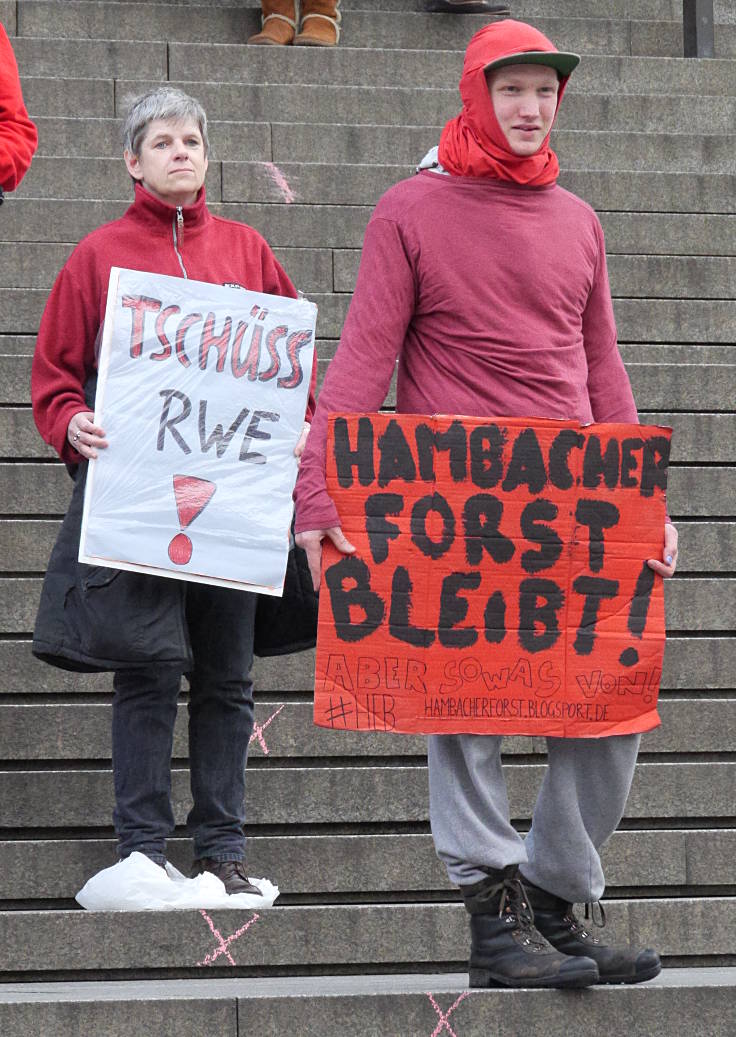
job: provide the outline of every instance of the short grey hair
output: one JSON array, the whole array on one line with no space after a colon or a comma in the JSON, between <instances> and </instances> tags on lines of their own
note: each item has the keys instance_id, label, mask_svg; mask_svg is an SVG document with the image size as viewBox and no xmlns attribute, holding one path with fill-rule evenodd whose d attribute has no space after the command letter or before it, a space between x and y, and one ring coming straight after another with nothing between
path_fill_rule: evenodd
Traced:
<instances>
[{"instance_id":1,"label":"short grey hair","mask_svg":"<svg viewBox=\"0 0 736 1037\"><path fill-rule=\"evenodd\" d=\"M136 97L126 98L127 113L123 127L123 148L132 155L138 157L149 124L156 120L170 120L178 123L190 119L197 122L204 146L205 155L209 154L209 145L206 114L200 102L180 90L169 86L162 86Z\"/></svg>"}]
</instances>

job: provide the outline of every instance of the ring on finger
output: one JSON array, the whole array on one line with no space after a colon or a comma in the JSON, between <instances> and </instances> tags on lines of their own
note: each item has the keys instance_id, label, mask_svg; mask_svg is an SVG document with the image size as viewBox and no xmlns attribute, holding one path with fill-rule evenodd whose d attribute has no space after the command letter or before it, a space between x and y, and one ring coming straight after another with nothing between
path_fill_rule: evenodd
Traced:
<instances>
[{"instance_id":1,"label":"ring on finger","mask_svg":"<svg viewBox=\"0 0 736 1037\"><path fill-rule=\"evenodd\" d=\"M75 432L72 437L72 442L76 442L78 441L80 437L80 433L79 432Z\"/></svg>"}]
</instances>

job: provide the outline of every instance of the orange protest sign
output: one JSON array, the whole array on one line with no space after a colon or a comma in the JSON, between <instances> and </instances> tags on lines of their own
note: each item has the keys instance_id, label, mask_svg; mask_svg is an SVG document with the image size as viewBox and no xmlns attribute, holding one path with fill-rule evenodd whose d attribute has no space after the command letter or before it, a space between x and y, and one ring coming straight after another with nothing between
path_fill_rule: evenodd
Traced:
<instances>
[{"instance_id":1,"label":"orange protest sign","mask_svg":"<svg viewBox=\"0 0 736 1037\"><path fill-rule=\"evenodd\" d=\"M614 423L590 425L539 419L483 419L447 416L331 415L327 451L327 488L338 509L345 534L358 550L348 557L324 544L315 683L315 723L335 729L384 730L412 733L490 733L590 737L646 731L659 723L656 707L664 644L663 582L645 563L661 554L671 429Z\"/></svg>"}]
</instances>

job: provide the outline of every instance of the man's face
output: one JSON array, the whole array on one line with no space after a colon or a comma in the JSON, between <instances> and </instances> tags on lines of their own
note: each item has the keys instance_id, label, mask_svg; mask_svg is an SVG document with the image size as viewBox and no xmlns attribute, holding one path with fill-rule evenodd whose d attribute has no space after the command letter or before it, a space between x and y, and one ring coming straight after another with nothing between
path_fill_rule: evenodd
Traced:
<instances>
[{"instance_id":1,"label":"man's face","mask_svg":"<svg viewBox=\"0 0 736 1037\"><path fill-rule=\"evenodd\" d=\"M490 71L487 75L489 93L497 120L513 153L522 156L531 156L539 150L551 127L556 109L559 83L556 71L547 65L516 64Z\"/></svg>"},{"instance_id":2,"label":"man's face","mask_svg":"<svg viewBox=\"0 0 736 1037\"><path fill-rule=\"evenodd\" d=\"M171 205L184 206L193 204L204 180L208 165L201 134L196 121L175 122L168 120L154 120L149 125L141 145L139 155L135 156L126 151L124 157L129 173L159 199Z\"/></svg>"}]
</instances>

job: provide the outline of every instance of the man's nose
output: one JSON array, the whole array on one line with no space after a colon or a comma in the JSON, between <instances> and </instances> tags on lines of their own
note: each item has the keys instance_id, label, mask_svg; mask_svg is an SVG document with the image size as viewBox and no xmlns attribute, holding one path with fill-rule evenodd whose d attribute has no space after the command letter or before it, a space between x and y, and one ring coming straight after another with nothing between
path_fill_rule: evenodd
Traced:
<instances>
[{"instance_id":1,"label":"man's nose","mask_svg":"<svg viewBox=\"0 0 736 1037\"><path fill-rule=\"evenodd\" d=\"M524 95L520 101L519 111L521 116L528 118L535 118L539 113L539 103L535 95Z\"/></svg>"}]
</instances>

